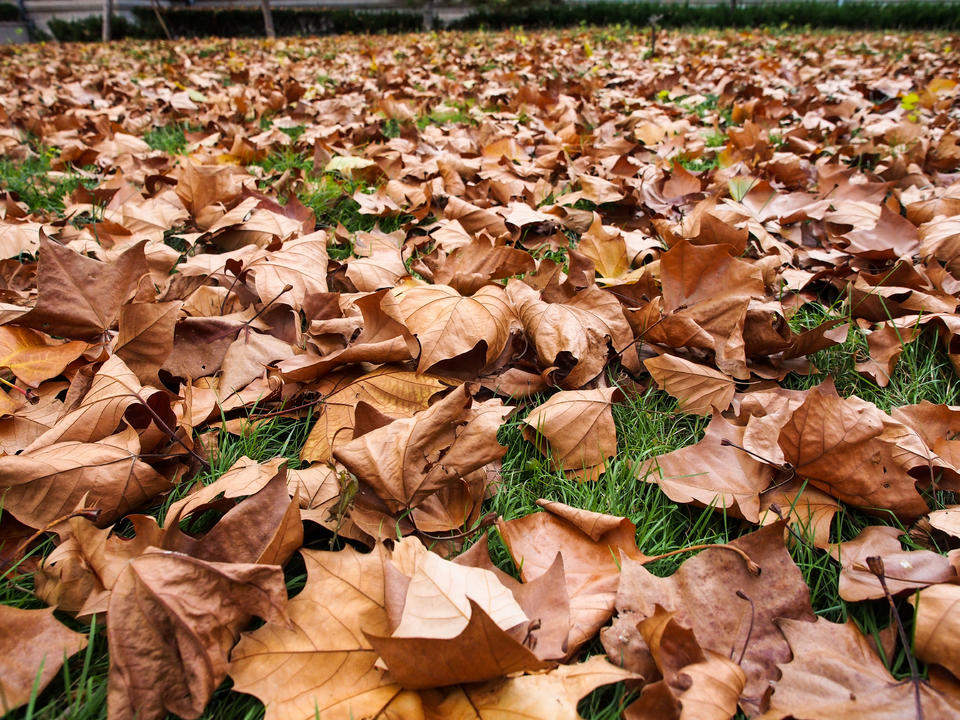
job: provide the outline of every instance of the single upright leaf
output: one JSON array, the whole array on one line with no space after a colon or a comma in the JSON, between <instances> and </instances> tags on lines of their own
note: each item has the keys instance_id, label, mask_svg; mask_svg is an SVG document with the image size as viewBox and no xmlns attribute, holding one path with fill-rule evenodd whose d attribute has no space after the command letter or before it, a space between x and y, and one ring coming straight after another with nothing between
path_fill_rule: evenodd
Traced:
<instances>
[{"instance_id":1,"label":"single upright leaf","mask_svg":"<svg viewBox=\"0 0 960 720\"><path fill-rule=\"evenodd\" d=\"M118 317L121 305L133 295L139 281L148 271L144 255L145 241L134 245L112 262L106 263L86 257L44 237L41 242L38 269L38 301L34 308L17 319L17 324L45 331L50 334L77 339L95 339L114 325Z\"/></svg>"}]
</instances>

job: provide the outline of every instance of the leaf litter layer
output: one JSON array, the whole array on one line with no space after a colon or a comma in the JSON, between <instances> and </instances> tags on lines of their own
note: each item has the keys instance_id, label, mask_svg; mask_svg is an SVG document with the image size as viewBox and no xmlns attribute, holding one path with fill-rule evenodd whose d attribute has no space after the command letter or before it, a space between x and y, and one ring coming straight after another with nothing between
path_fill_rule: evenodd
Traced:
<instances>
[{"instance_id":1,"label":"leaf litter layer","mask_svg":"<svg viewBox=\"0 0 960 720\"><path fill-rule=\"evenodd\" d=\"M527 35L522 33L10 47L0 53L0 453L0 707L18 717L459 718L943 718L960 716L960 503L960 345L960 161L956 39L940 35L662 34L653 54L642 35L618 28Z\"/></svg>"}]
</instances>

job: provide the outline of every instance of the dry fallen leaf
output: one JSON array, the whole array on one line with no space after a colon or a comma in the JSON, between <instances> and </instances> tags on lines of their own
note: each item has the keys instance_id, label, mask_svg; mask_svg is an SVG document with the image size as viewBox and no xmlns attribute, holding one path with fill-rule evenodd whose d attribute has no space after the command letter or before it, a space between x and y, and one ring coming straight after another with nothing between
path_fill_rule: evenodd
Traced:
<instances>
[{"instance_id":1,"label":"dry fallen leaf","mask_svg":"<svg viewBox=\"0 0 960 720\"><path fill-rule=\"evenodd\" d=\"M517 676L488 683L457 688L440 697L426 696L427 718L462 718L466 720L484 720L491 717L521 717L533 720L581 720L576 705L587 694L599 687L621 681L635 679L633 675L611 664L599 656L594 656L580 663L561 666L546 673Z\"/></svg>"},{"instance_id":2,"label":"dry fallen leaf","mask_svg":"<svg viewBox=\"0 0 960 720\"><path fill-rule=\"evenodd\" d=\"M612 617L620 570L619 554L635 557L642 557L635 545L635 527L627 519L583 511L558 503L539 502L547 510L510 521L498 521L498 527L515 565L519 568L524 582L530 582L550 571L558 554L562 559L569 597L571 626L567 643L567 656L571 655Z\"/></svg>"},{"instance_id":3,"label":"dry fallen leaf","mask_svg":"<svg viewBox=\"0 0 960 720\"><path fill-rule=\"evenodd\" d=\"M493 362L505 348L515 320L506 296L501 288L492 284L484 287L466 298L452 288L443 285L415 286L399 287L387 293L382 300L382 308L387 315L405 326L418 345L418 371L427 372L441 363L446 363L444 367L462 363L479 370ZM465 357L473 351L478 357Z\"/></svg>"},{"instance_id":4,"label":"dry fallen leaf","mask_svg":"<svg viewBox=\"0 0 960 720\"><path fill-rule=\"evenodd\" d=\"M38 303L31 311L17 319L19 324L56 335L76 339L95 339L115 324L122 304L132 296L141 277L147 273L142 243L133 246L111 263L107 264L79 254L48 239L41 241L38 277Z\"/></svg>"},{"instance_id":5,"label":"dry fallen leaf","mask_svg":"<svg viewBox=\"0 0 960 720\"><path fill-rule=\"evenodd\" d=\"M65 660L86 647L88 639L82 634L74 632L54 618L52 609L29 610L0 605L0 689L0 708L5 714L28 702L35 692L42 690L58 673Z\"/></svg>"},{"instance_id":6,"label":"dry fallen leaf","mask_svg":"<svg viewBox=\"0 0 960 720\"><path fill-rule=\"evenodd\" d=\"M81 355L86 348L86 343L75 341L63 343L52 343L42 334L27 328L13 326L0 328L0 368L6 368L27 385L36 387L42 382L60 375L67 366Z\"/></svg>"},{"instance_id":7,"label":"dry fallen leaf","mask_svg":"<svg viewBox=\"0 0 960 720\"><path fill-rule=\"evenodd\" d=\"M792 660L779 663L781 678L775 682L769 710L760 716L765 720L775 720L800 716L814 720L853 720L864 717L892 720L915 716L917 711L914 688L910 682L898 682L889 672L869 641L852 622L837 625L819 617L813 624L794 619L782 619L778 621L792 654ZM925 717L955 717L960 710L960 701L921 683L919 689L919 702Z\"/></svg>"},{"instance_id":8,"label":"dry fallen leaf","mask_svg":"<svg viewBox=\"0 0 960 720\"><path fill-rule=\"evenodd\" d=\"M610 659L633 671L650 675L651 654L638 629L639 623L655 614L657 605L674 613L678 622L691 628L700 647L724 657L742 657L738 664L747 677L739 703L752 714L763 709L765 688L777 675L776 666L790 658L790 650L775 622L783 618L812 621L814 616L810 606L809 591L783 543L783 524L775 524L741 537L729 544L747 555L761 569L757 575L751 572L742 556L729 549L720 548L706 549L687 561L670 577L660 578L647 571L640 562L625 556L616 602L617 618L612 626L603 630L601 636Z\"/></svg>"},{"instance_id":9,"label":"dry fallen leaf","mask_svg":"<svg viewBox=\"0 0 960 720\"><path fill-rule=\"evenodd\" d=\"M713 369L669 354L665 354L654 358L647 359L643 364L657 383L667 392L678 399L681 408L686 412L705 415L722 412L729 407L735 392L735 386L732 379Z\"/></svg>"},{"instance_id":10,"label":"dry fallen leaf","mask_svg":"<svg viewBox=\"0 0 960 720\"><path fill-rule=\"evenodd\" d=\"M960 650L955 643L960 603L960 587L953 585L937 584L922 590L909 599L916 611L916 626L914 640L914 646L917 657L926 662L939 664L951 672L955 678L960 679Z\"/></svg>"},{"instance_id":11,"label":"dry fallen leaf","mask_svg":"<svg viewBox=\"0 0 960 720\"><path fill-rule=\"evenodd\" d=\"M164 718L169 711L185 718L199 717L211 695L226 676L228 654L242 627L253 614L277 623L285 621L286 591L279 566L207 562L178 553L150 548L140 556L130 561L117 579L110 596L108 634L111 649L108 706L112 718Z\"/></svg>"},{"instance_id":12,"label":"dry fallen leaf","mask_svg":"<svg viewBox=\"0 0 960 720\"><path fill-rule=\"evenodd\" d=\"M640 622L638 627L662 678L659 682L649 677L640 697L625 710L624 717L631 720L662 718L702 718L706 720L726 720L736 714L738 702L746 681L745 675L736 662L722 655L704 650L698 645L692 631L678 622L672 614L657 605L654 615Z\"/></svg>"},{"instance_id":13,"label":"dry fallen leaf","mask_svg":"<svg viewBox=\"0 0 960 720\"><path fill-rule=\"evenodd\" d=\"M100 510L99 522L108 523L129 511L140 507L169 487L170 482L138 458L139 444L129 430L96 443L72 442L57 443L15 456L5 458L0 469L0 488L4 493L4 510L31 527L44 528L49 523L70 513L82 503Z\"/></svg>"},{"instance_id":14,"label":"dry fallen leaf","mask_svg":"<svg viewBox=\"0 0 960 720\"><path fill-rule=\"evenodd\" d=\"M780 432L779 444L787 461L816 486L850 504L870 509L888 509L908 517L915 517L927 512L927 506L915 487L917 481L909 475L898 444L885 425L884 416L876 407L859 400L841 399L831 384L814 387Z\"/></svg>"},{"instance_id":15,"label":"dry fallen leaf","mask_svg":"<svg viewBox=\"0 0 960 720\"><path fill-rule=\"evenodd\" d=\"M525 418L524 437L546 454L556 469L568 471L579 479L586 480L596 479L603 471L605 462L616 454L617 448L616 430L612 413L612 402L621 394L614 388L574 391L562 391L555 394L545 403L537 407Z\"/></svg>"},{"instance_id":16,"label":"dry fallen leaf","mask_svg":"<svg viewBox=\"0 0 960 720\"><path fill-rule=\"evenodd\" d=\"M244 635L232 653L229 673L238 691L255 695L268 706L268 720L300 719L313 716L325 720L338 720L344 717L369 717L389 709L392 704L402 705L404 690L375 665L377 656L364 634L387 635L389 630L384 598L384 563L389 555L379 546L368 555L351 549L335 552L302 551L308 575L305 589L288 603L287 610L291 624L271 623Z\"/></svg>"},{"instance_id":17,"label":"dry fallen leaf","mask_svg":"<svg viewBox=\"0 0 960 720\"><path fill-rule=\"evenodd\" d=\"M867 566L867 557L879 557L883 560L885 580L888 592L893 595L945 582L960 582L957 572L945 556L926 550L903 551L898 539L901 534L897 529L884 526L868 526L852 541L830 544L829 553L842 564L838 590L841 598L849 602L883 598L886 594L877 577Z\"/></svg>"},{"instance_id":18,"label":"dry fallen leaf","mask_svg":"<svg viewBox=\"0 0 960 720\"><path fill-rule=\"evenodd\" d=\"M301 453L301 459L322 462L331 460L334 447L339 444L346 444L353 439L354 409L360 400L382 412L392 416L409 417L428 406L430 399L448 387L440 378L394 369L386 368L357 378L326 378L325 401Z\"/></svg>"},{"instance_id":19,"label":"dry fallen leaf","mask_svg":"<svg viewBox=\"0 0 960 720\"><path fill-rule=\"evenodd\" d=\"M647 482L656 482L668 497L677 502L696 502L702 505L725 510L753 522L759 522L760 495L770 484L773 478L773 470L742 449L744 428L732 424L717 414L712 419L702 440L698 443L655 458L640 469L639 476Z\"/></svg>"}]
</instances>

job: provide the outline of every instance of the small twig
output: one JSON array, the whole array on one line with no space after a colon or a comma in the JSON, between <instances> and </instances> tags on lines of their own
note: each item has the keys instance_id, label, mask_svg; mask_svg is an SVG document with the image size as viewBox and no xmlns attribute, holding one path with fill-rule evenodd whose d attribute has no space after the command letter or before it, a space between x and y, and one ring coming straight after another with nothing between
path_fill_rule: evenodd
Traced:
<instances>
[{"instance_id":1,"label":"small twig","mask_svg":"<svg viewBox=\"0 0 960 720\"><path fill-rule=\"evenodd\" d=\"M249 319L245 321L237 328L229 328L219 333L213 335L205 340L209 343L223 338L235 332L239 335L241 331L249 327L249 325L264 313L272 304L278 300L281 295L293 289L292 284L287 284L281 291L268 302Z\"/></svg>"},{"instance_id":2,"label":"small twig","mask_svg":"<svg viewBox=\"0 0 960 720\"><path fill-rule=\"evenodd\" d=\"M0 377L0 384L2 384L13 390L14 390L22 394L25 398L30 399L27 391L11 382Z\"/></svg>"},{"instance_id":3,"label":"small twig","mask_svg":"<svg viewBox=\"0 0 960 720\"><path fill-rule=\"evenodd\" d=\"M209 463L192 448L188 445L176 435L175 431L171 429L154 409L136 392L130 392L129 394L138 400L144 408L151 416L158 428L166 434L170 439L174 441L186 450L194 459L198 461L203 468L209 469Z\"/></svg>"},{"instance_id":4,"label":"small twig","mask_svg":"<svg viewBox=\"0 0 960 720\"><path fill-rule=\"evenodd\" d=\"M224 313L225 306L228 299L230 295L240 278L240 274L235 274L230 286L227 289L227 291L219 307L219 314L221 317Z\"/></svg>"},{"instance_id":5,"label":"small twig","mask_svg":"<svg viewBox=\"0 0 960 720\"><path fill-rule=\"evenodd\" d=\"M84 517L94 522L102 512L99 508L82 508L60 517L53 520L48 523L17 545L14 551L13 557L17 557L33 542L42 535L58 525L74 517Z\"/></svg>"},{"instance_id":6,"label":"small twig","mask_svg":"<svg viewBox=\"0 0 960 720\"><path fill-rule=\"evenodd\" d=\"M497 516L497 512L491 512L480 518L476 526L471 529L444 536L433 535L424 531L418 531L419 534L433 541L448 541L464 539L493 525Z\"/></svg>"},{"instance_id":7,"label":"small twig","mask_svg":"<svg viewBox=\"0 0 960 720\"><path fill-rule=\"evenodd\" d=\"M896 625L900 641L906 654L911 675L911 682L914 687L914 695L917 720L924 720L924 715L920 695L921 680L916 660L913 654L907 634L890 592L886 583L883 559L879 556L871 556L866 558L866 563L871 573L875 575L879 581Z\"/></svg>"},{"instance_id":8,"label":"small twig","mask_svg":"<svg viewBox=\"0 0 960 720\"><path fill-rule=\"evenodd\" d=\"M782 467L785 469L792 469L789 463L784 464L778 463L757 454L743 447L724 438L720 440L720 445L726 447L733 447L746 453L756 459L766 464L777 467Z\"/></svg>"},{"instance_id":9,"label":"small twig","mask_svg":"<svg viewBox=\"0 0 960 720\"><path fill-rule=\"evenodd\" d=\"M261 414L250 414L247 419L251 421L271 418L281 416L293 412L310 408L320 404L353 408L356 405L348 403L331 402L320 396L319 398L299 405L281 409Z\"/></svg>"},{"instance_id":10,"label":"small twig","mask_svg":"<svg viewBox=\"0 0 960 720\"><path fill-rule=\"evenodd\" d=\"M813 545L805 538L795 531L778 504L774 503L767 508L776 515L780 520L784 522L786 528L790 535L800 544L805 546L810 550L819 551L820 549ZM839 563L830 555L827 556Z\"/></svg>"},{"instance_id":11,"label":"small twig","mask_svg":"<svg viewBox=\"0 0 960 720\"><path fill-rule=\"evenodd\" d=\"M151 4L155 15L168 41L173 39L167 25L162 16L158 5L157 0L151 0Z\"/></svg>"},{"instance_id":12,"label":"small twig","mask_svg":"<svg viewBox=\"0 0 960 720\"><path fill-rule=\"evenodd\" d=\"M742 557L746 564L748 572L754 575L760 575L762 569L744 551L732 545L724 543L716 543L714 544L699 544L686 547L671 551L658 555L646 557L641 561L641 564L647 564L651 562L688 552L709 549L724 549L735 553Z\"/></svg>"},{"instance_id":13,"label":"small twig","mask_svg":"<svg viewBox=\"0 0 960 720\"><path fill-rule=\"evenodd\" d=\"M736 590L736 595L740 598L749 602L751 609L751 615L747 635L745 640L739 657L737 661L738 666L742 663L747 648L753 632L755 620L755 605L752 599L740 590ZM731 650L731 659L732 657L732 648Z\"/></svg>"}]
</instances>

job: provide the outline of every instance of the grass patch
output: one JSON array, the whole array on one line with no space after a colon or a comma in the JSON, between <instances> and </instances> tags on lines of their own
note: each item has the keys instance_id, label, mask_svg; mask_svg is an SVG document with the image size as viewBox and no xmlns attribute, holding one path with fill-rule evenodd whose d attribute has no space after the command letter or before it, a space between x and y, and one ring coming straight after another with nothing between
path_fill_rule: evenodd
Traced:
<instances>
[{"instance_id":1,"label":"grass patch","mask_svg":"<svg viewBox=\"0 0 960 720\"><path fill-rule=\"evenodd\" d=\"M96 186L97 180L84 178L74 170L56 171L51 170L51 164L59 155L55 149L31 143L34 147L31 155L24 160L20 161L4 158L0 159L0 190L15 193L18 199L26 203L31 213L61 214L64 210L64 197L69 195L82 185L90 189Z\"/></svg>"},{"instance_id":2,"label":"grass patch","mask_svg":"<svg viewBox=\"0 0 960 720\"><path fill-rule=\"evenodd\" d=\"M180 123L174 123L164 126L152 128L143 135L142 139L155 151L162 151L172 155L178 155L184 153L188 144L186 137L187 126Z\"/></svg>"}]
</instances>

